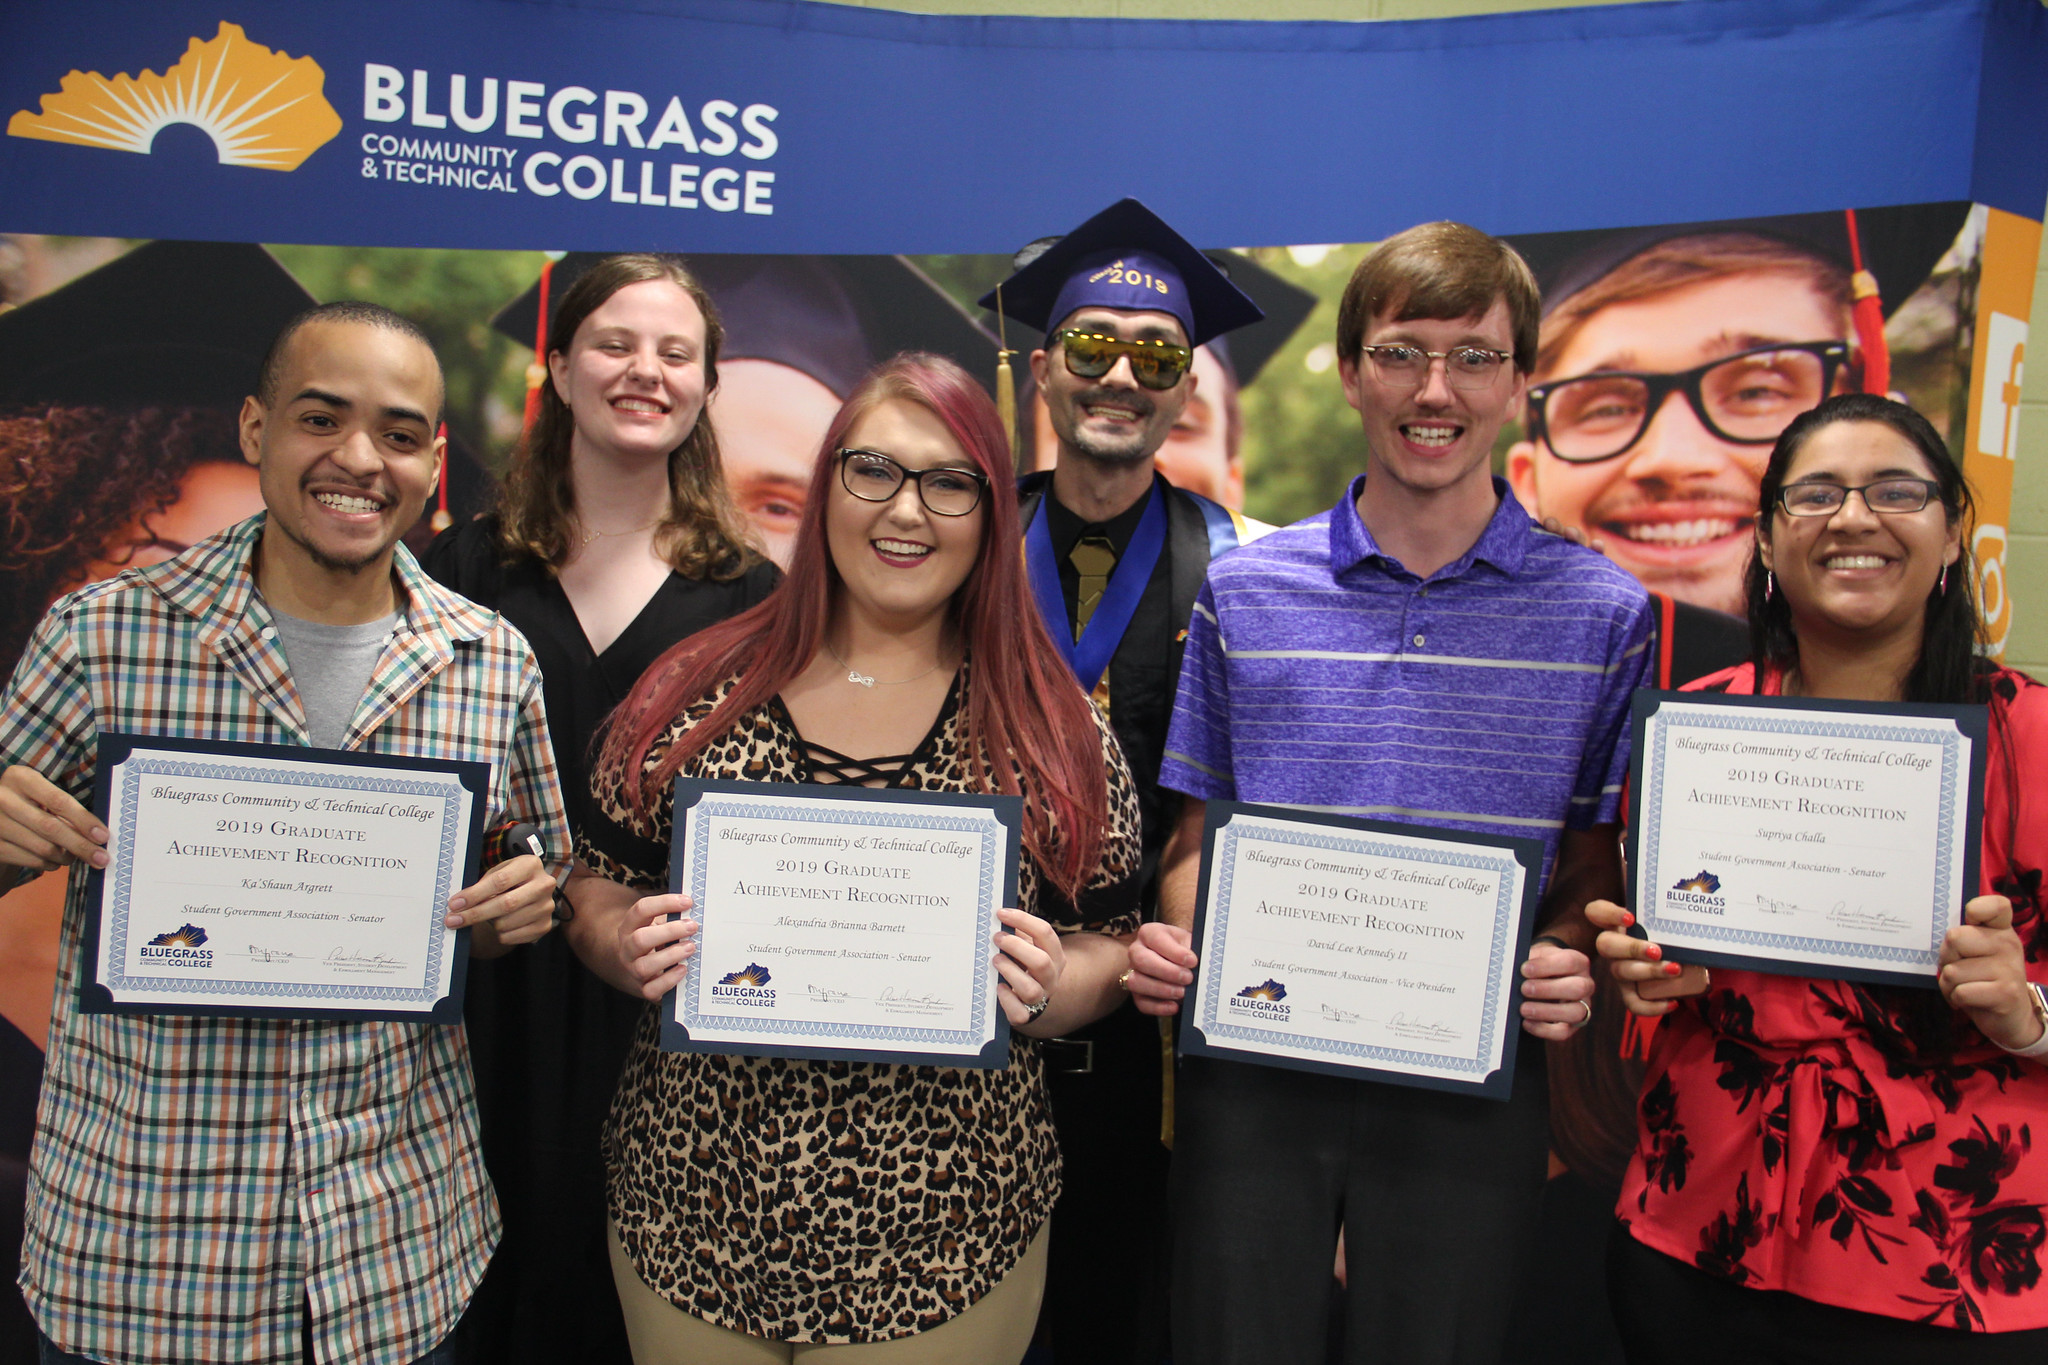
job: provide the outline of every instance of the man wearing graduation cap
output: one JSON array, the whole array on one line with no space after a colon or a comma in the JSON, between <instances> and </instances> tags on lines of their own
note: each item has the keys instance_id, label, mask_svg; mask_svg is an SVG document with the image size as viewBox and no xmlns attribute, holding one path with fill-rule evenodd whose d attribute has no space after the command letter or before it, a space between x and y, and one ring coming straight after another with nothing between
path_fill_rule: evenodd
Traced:
<instances>
[{"instance_id":1,"label":"man wearing graduation cap","mask_svg":"<svg viewBox=\"0 0 2048 1365\"><path fill-rule=\"evenodd\" d=\"M1244 254L1230 250L1206 253L1265 314L1264 318L1194 348L1191 372L1197 383L1153 461L1171 484L1228 508L1241 510L1245 504L1246 476L1242 396L1315 309L1319 298ZM1059 444L1035 385L1030 387L1030 417L1019 426L1019 470L1050 470Z\"/></svg>"},{"instance_id":2,"label":"man wearing graduation cap","mask_svg":"<svg viewBox=\"0 0 2048 1365\"><path fill-rule=\"evenodd\" d=\"M1193 348L1260 319L1263 313L1215 264L1137 200L1125 198L1032 257L980 303L1046 334L1046 346L1031 353L1032 374L1058 445L1053 469L1020 480L1028 578L1048 629L1108 718L1132 767L1140 794L1147 898L1180 800L1156 784L1189 615L1210 561L1259 529L1215 503L1174 487L1155 471L1154 458L1198 386L1191 369ZM1162 1056L1160 1026L1126 1006L1076 1036L1046 1043L1047 1070L1064 1162L1064 1192L1054 1215L1043 1320L1059 1359L1157 1361L1162 1351L1160 1264L1166 1154L1161 1140Z\"/></svg>"}]
</instances>

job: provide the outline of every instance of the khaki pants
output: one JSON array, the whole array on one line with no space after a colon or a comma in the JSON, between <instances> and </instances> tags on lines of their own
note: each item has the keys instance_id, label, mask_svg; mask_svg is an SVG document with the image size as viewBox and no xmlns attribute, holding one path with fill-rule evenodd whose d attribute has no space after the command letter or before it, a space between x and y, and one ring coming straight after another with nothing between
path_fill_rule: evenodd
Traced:
<instances>
[{"instance_id":1,"label":"khaki pants","mask_svg":"<svg viewBox=\"0 0 2048 1365\"><path fill-rule=\"evenodd\" d=\"M607 1229L611 1263L635 1365L961 1365L1018 1365L1030 1345L1044 1286L1048 1229L1042 1226L1017 1264L991 1291L960 1315L928 1331L888 1341L852 1344L790 1343L754 1337L711 1324L674 1305L647 1286L623 1251L615 1227Z\"/></svg>"}]
</instances>

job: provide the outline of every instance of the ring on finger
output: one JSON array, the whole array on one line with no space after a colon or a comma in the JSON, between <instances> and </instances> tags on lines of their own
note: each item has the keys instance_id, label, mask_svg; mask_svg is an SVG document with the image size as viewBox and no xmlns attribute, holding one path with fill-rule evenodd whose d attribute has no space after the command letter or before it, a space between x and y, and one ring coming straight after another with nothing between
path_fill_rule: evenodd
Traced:
<instances>
[{"instance_id":1,"label":"ring on finger","mask_svg":"<svg viewBox=\"0 0 2048 1365\"><path fill-rule=\"evenodd\" d=\"M1050 1001L1049 992L1041 995L1038 1000L1025 1006L1027 1015L1027 1022L1038 1019L1049 1007Z\"/></svg>"},{"instance_id":2,"label":"ring on finger","mask_svg":"<svg viewBox=\"0 0 2048 1365\"><path fill-rule=\"evenodd\" d=\"M1582 1028L1591 1023L1594 1015L1590 1000L1582 999L1578 1001L1584 1011L1584 1017L1575 1023L1572 1027Z\"/></svg>"}]
</instances>

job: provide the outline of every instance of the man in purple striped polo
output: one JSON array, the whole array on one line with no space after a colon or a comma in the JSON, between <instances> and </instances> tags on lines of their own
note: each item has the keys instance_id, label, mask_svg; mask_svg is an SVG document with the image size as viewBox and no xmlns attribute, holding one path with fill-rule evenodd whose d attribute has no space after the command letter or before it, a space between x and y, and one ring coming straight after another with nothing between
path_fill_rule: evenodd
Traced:
<instances>
[{"instance_id":1,"label":"man in purple striped polo","mask_svg":"<svg viewBox=\"0 0 2048 1365\"><path fill-rule=\"evenodd\" d=\"M1507 245L1464 225L1434 222L1390 238L1359 264L1342 301L1337 336L1341 381L1368 439L1370 462L1335 507L1215 561L1196 607L1160 782L1189 796L1162 872L1161 914L1133 946L1130 989L1148 1013L1175 1013L1196 961L1189 944L1205 800L1245 801L1544 841L1543 905L1522 982L1521 1023L1535 1039L1564 1040L1591 1015L1586 900L1621 891L1617 833L1631 691L1644 680L1651 615L1643 588L1598 554L1538 529L1490 468L1501 425L1520 406L1537 343L1538 293L1528 267ZM1197 1057L1181 1063L1174 1176L1174 1357L1177 1365L1322 1358L1334 1244L1346 1229L1348 1362L1483 1365L1501 1359L1517 1272L1533 1244L1548 1150L1544 1048L1521 1048L1510 1102Z\"/></svg>"}]
</instances>

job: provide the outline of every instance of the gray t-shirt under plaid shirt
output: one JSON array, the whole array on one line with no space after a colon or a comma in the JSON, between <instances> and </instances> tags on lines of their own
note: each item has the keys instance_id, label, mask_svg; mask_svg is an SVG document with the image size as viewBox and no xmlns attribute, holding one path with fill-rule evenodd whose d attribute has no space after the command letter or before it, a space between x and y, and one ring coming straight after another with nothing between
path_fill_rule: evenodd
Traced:
<instances>
[{"instance_id":1,"label":"gray t-shirt under plaid shirt","mask_svg":"<svg viewBox=\"0 0 2048 1365\"><path fill-rule=\"evenodd\" d=\"M397 613L359 625L332 625L304 620L273 610L272 615L279 641L306 715L309 734L316 748L337 749L347 732L349 723L371 680L377 662L399 619Z\"/></svg>"}]
</instances>

